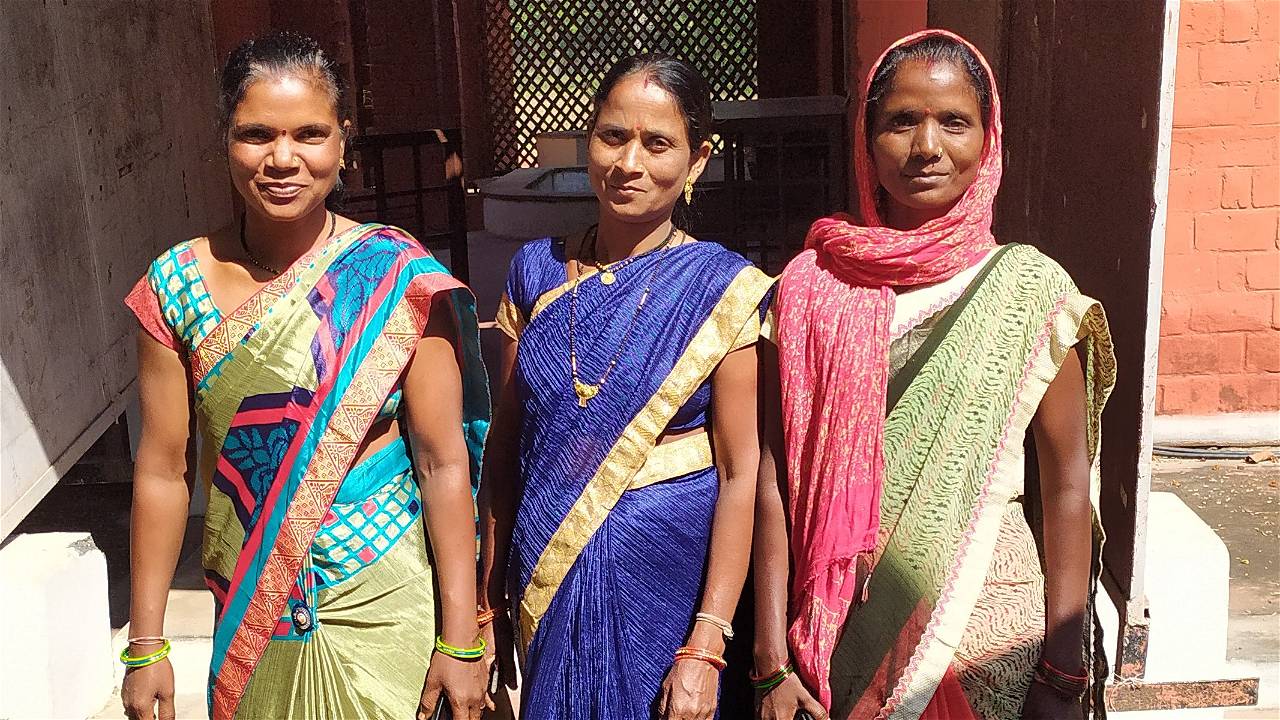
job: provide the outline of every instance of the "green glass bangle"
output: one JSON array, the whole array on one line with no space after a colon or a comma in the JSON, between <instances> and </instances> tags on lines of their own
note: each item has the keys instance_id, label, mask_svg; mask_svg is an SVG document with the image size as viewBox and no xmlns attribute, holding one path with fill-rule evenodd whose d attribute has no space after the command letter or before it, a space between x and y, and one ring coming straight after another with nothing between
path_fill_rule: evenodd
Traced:
<instances>
[{"instance_id":1,"label":"green glass bangle","mask_svg":"<svg viewBox=\"0 0 1280 720\"><path fill-rule=\"evenodd\" d=\"M750 677L753 688L763 691L769 690L781 684L788 676L794 672L793 667L791 663L787 663L770 675L763 677Z\"/></svg>"},{"instance_id":2,"label":"green glass bangle","mask_svg":"<svg viewBox=\"0 0 1280 720\"><path fill-rule=\"evenodd\" d=\"M121 652L119 658L122 664L131 669L145 667L159 662L165 659L170 653L172 647L170 641L166 639L160 648L156 651L147 655L136 657L129 655L129 648L126 646Z\"/></svg>"},{"instance_id":3,"label":"green glass bangle","mask_svg":"<svg viewBox=\"0 0 1280 720\"><path fill-rule=\"evenodd\" d=\"M469 661L481 659L484 655L487 648L487 644L483 637L477 639L479 644L472 648L462 648L450 645L444 642L441 635L436 637L435 644L435 650L445 655L456 659Z\"/></svg>"}]
</instances>

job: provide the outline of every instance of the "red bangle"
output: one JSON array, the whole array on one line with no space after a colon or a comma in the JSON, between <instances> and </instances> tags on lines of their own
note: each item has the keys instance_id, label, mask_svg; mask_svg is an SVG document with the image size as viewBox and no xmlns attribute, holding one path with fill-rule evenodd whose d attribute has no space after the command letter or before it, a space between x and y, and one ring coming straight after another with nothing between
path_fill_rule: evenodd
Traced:
<instances>
[{"instance_id":1,"label":"red bangle","mask_svg":"<svg viewBox=\"0 0 1280 720\"><path fill-rule=\"evenodd\" d=\"M1083 683L1088 681L1088 675L1074 675L1064 672L1053 665L1046 659L1042 658L1038 662L1044 670L1059 677L1076 682Z\"/></svg>"},{"instance_id":2,"label":"red bangle","mask_svg":"<svg viewBox=\"0 0 1280 720\"><path fill-rule=\"evenodd\" d=\"M482 628L492 622L498 613L506 610L506 606L497 606L479 611L477 618L477 625Z\"/></svg>"},{"instance_id":3,"label":"red bangle","mask_svg":"<svg viewBox=\"0 0 1280 720\"><path fill-rule=\"evenodd\" d=\"M727 661L720 655L704 649L688 646L684 646L676 649L674 658L675 660L692 659L705 662L713 666L719 671L723 671L727 666Z\"/></svg>"}]
</instances>

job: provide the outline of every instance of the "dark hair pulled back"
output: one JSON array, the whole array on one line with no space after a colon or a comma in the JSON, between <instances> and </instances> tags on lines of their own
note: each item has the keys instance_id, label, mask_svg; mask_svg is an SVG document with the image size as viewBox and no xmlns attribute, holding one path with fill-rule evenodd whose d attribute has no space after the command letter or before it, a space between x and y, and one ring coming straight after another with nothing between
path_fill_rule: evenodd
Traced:
<instances>
[{"instance_id":1,"label":"dark hair pulled back","mask_svg":"<svg viewBox=\"0 0 1280 720\"><path fill-rule=\"evenodd\" d=\"M329 95L336 115L343 120L346 87L337 64L316 40L299 32L284 30L261 35L243 42L230 53L221 73L219 100L219 130L225 141L234 113L251 85L266 78L295 77L310 81ZM326 199L326 207L336 211L340 206L344 188L340 174L337 183ZM345 135L345 127L340 123L340 129Z\"/></svg>"},{"instance_id":2,"label":"dark hair pulled back","mask_svg":"<svg viewBox=\"0 0 1280 720\"><path fill-rule=\"evenodd\" d=\"M989 124L992 104L992 90L989 77L980 59L967 45L951 37L943 35L932 35L916 42L898 47L889 52L876 70L869 87L866 105L865 124L869 138L873 127L875 115L881 103L892 87L894 78L898 70L904 62L915 60L950 63L964 70L969 77L971 85L977 97L981 109L984 126Z\"/></svg>"},{"instance_id":3,"label":"dark hair pulled back","mask_svg":"<svg viewBox=\"0 0 1280 720\"><path fill-rule=\"evenodd\" d=\"M684 118L687 138L691 152L696 151L700 145L711 137L712 131L711 90L708 83L699 71L686 61L663 53L645 53L619 60L607 71L593 97L593 108L588 127L594 127L600 109L618 83L625 78L640 73L673 97Z\"/></svg>"}]
</instances>

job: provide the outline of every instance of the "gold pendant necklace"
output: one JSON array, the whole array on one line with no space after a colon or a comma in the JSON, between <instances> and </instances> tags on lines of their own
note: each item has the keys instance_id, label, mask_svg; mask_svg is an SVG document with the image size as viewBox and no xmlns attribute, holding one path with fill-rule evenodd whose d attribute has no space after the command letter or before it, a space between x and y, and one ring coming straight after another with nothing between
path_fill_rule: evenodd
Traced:
<instances>
[{"instance_id":1,"label":"gold pendant necklace","mask_svg":"<svg viewBox=\"0 0 1280 720\"><path fill-rule=\"evenodd\" d=\"M575 278L570 295L569 322L569 341L571 376L573 388L580 408L586 408L589 401L599 394L626 347L629 337L650 294L652 284L668 250L675 231L674 224L672 230L658 249L660 253L648 278L636 308L633 312L618 347L598 380L594 383L588 383L579 378L576 348L577 310L578 290L582 280L582 264L579 260L579 275ZM601 282L605 285L611 285L616 279L612 272L600 268ZM614 264L612 269L617 269L620 264L625 264L654 251L649 251ZM604 275L608 271L608 280Z\"/></svg>"},{"instance_id":2,"label":"gold pendant necklace","mask_svg":"<svg viewBox=\"0 0 1280 720\"><path fill-rule=\"evenodd\" d=\"M661 243L650 250L610 263L600 263L598 259L597 241L598 237L598 224L589 229L592 234L591 241L591 253L592 263L598 272L599 279L603 285L612 285L616 280L618 271L640 258L651 253L665 249L672 241L675 236L677 229L673 222L667 235Z\"/></svg>"}]
</instances>

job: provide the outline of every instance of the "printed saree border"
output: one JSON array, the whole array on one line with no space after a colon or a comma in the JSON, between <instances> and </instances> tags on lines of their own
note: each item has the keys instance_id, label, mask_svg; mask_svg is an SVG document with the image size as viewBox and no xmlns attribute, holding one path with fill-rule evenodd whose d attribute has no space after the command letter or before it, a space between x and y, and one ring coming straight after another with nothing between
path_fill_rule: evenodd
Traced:
<instances>
[{"instance_id":1,"label":"printed saree border","mask_svg":"<svg viewBox=\"0 0 1280 720\"><path fill-rule=\"evenodd\" d=\"M342 251L354 245L374 232L390 227L366 222L348 228L324 246L298 259L280 275L270 281L225 316L195 348L190 354L191 374L197 386L204 386L209 379L209 374L227 354L235 348L254 326L263 320L274 304L287 296L300 285L304 275L322 275L333 260L341 256ZM321 265L319 261L326 258L328 262Z\"/></svg>"},{"instance_id":2,"label":"printed saree border","mask_svg":"<svg viewBox=\"0 0 1280 720\"><path fill-rule=\"evenodd\" d=\"M318 528L357 453L379 406L411 357L426 321L425 304L417 301L441 291L457 290L456 281L448 278L447 288L434 273L424 273L411 278L381 332L372 342L331 414L293 495L263 565L259 579L224 654L210 695L214 720L233 718L238 704L270 639L289 597L291 587ZM399 273L408 273L415 263L411 260Z\"/></svg>"},{"instance_id":3,"label":"printed saree border","mask_svg":"<svg viewBox=\"0 0 1280 720\"><path fill-rule=\"evenodd\" d=\"M1081 340L1090 338L1086 368L1091 493L1095 496L1099 481L1100 416L1115 381L1115 361L1105 315L1098 301L1078 293L1068 293L1057 300L1025 364L998 446L984 479L982 491L954 563L928 623L912 657L889 698L877 717L893 720L915 720L923 713L952 661L958 643L943 638L959 638L965 630L984 582L1005 507L992 501L991 489L1022 471L1021 441L1044 395L1072 347Z\"/></svg>"},{"instance_id":4,"label":"printed saree border","mask_svg":"<svg viewBox=\"0 0 1280 720\"><path fill-rule=\"evenodd\" d=\"M655 393L626 427L544 548L524 590L520 606L520 639L526 649L561 585L584 548L644 464L662 430L687 399L713 371L739 336L747 315L753 313L775 280L753 266L740 270Z\"/></svg>"}]
</instances>

